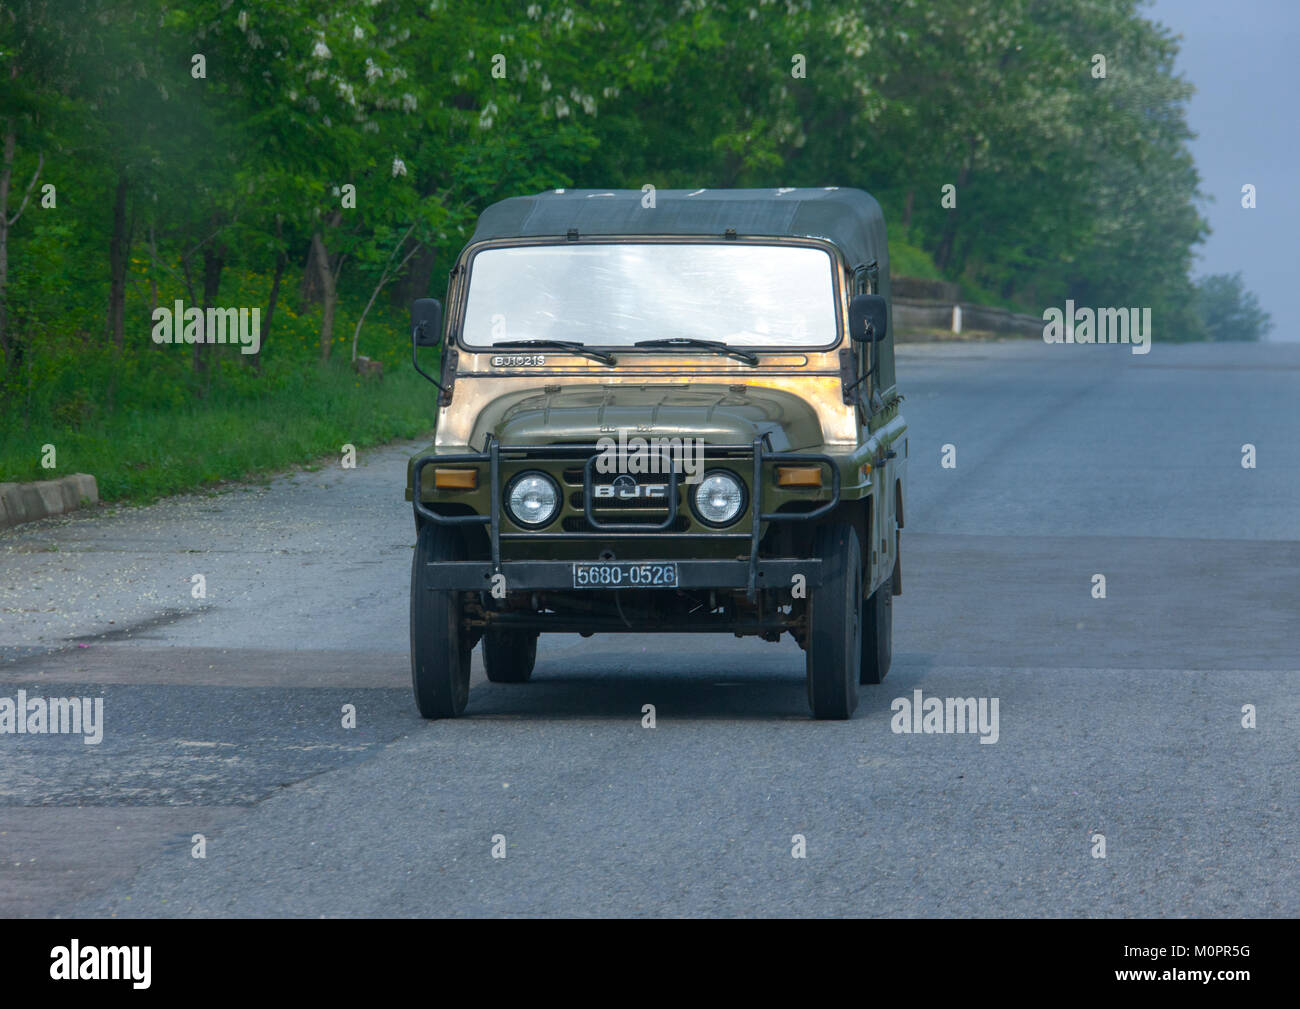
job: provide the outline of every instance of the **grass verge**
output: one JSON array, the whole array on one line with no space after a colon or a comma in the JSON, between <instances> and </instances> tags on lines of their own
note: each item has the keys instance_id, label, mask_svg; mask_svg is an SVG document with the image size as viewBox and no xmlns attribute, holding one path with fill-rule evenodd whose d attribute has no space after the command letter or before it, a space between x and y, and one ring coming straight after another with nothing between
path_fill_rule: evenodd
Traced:
<instances>
[{"instance_id":1,"label":"grass verge","mask_svg":"<svg viewBox=\"0 0 1300 1009\"><path fill-rule=\"evenodd\" d=\"M45 421L10 426L0 441L0 482L46 480L79 471L96 476L101 500L143 502L228 481L256 476L341 452L344 444L363 447L431 432L436 414L436 390L408 368L394 371L380 380L361 381L341 364L304 368L295 385L271 388L254 397L232 395L197 403L109 414L99 423L73 430ZM56 468L46 469L41 466L45 445L54 445Z\"/></svg>"}]
</instances>

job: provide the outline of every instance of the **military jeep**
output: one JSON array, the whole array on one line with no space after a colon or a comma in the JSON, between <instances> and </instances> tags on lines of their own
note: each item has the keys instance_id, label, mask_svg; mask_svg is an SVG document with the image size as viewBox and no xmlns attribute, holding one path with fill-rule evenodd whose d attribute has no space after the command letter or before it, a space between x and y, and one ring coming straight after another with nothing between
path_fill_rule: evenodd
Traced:
<instances>
[{"instance_id":1,"label":"military jeep","mask_svg":"<svg viewBox=\"0 0 1300 1009\"><path fill-rule=\"evenodd\" d=\"M807 691L814 718L846 719L855 711L860 684L880 684L891 665L893 596L900 593L907 440L894 374L886 233L879 204L862 190L828 189L657 191L563 191L507 199L487 208L451 272L446 307L432 298L415 301L412 320L413 365L439 389L435 444L409 461L407 490L417 531L411 582L411 666L418 711L426 718L457 717L467 706L471 649L481 640L486 678L500 684L529 680L540 633L729 633L775 641L788 632L805 652ZM420 369L419 348L442 347L439 377Z\"/></svg>"}]
</instances>

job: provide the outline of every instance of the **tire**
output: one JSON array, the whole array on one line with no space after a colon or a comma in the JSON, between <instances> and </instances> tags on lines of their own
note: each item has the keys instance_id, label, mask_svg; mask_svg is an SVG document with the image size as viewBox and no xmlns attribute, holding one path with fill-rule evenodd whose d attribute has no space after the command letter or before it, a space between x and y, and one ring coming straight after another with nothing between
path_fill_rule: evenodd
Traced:
<instances>
[{"instance_id":1,"label":"tire","mask_svg":"<svg viewBox=\"0 0 1300 1009\"><path fill-rule=\"evenodd\" d=\"M488 680L495 683L522 683L528 681L534 669L538 636L537 632L517 630L488 632L483 635L483 657L485 672Z\"/></svg>"},{"instance_id":2,"label":"tire","mask_svg":"<svg viewBox=\"0 0 1300 1009\"><path fill-rule=\"evenodd\" d=\"M859 669L862 651L861 638L862 589L861 554L858 536L852 525L835 523L817 529L816 554L822 561L822 582L809 594L806 672L809 701L814 719L843 719L851 718L858 701Z\"/></svg>"},{"instance_id":3,"label":"tire","mask_svg":"<svg viewBox=\"0 0 1300 1009\"><path fill-rule=\"evenodd\" d=\"M880 684L888 673L892 659L892 618L893 578L892 573L865 602L861 641L862 647L860 682L864 684Z\"/></svg>"},{"instance_id":4,"label":"tire","mask_svg":"<svg viewBox=\"0 0 1300 1009\"><path fill-rule=\"evenodd\" d=\"M460 715L466 707L469 689L471 649L461 630L461 592L429 589L426 567L429 561L461 560L465 554L463 539L453 531L433 523L425 523L419 530L412 566L410 626L412 683L418 710L425 719L450 718Z\"/></svg>"}]
</instances>

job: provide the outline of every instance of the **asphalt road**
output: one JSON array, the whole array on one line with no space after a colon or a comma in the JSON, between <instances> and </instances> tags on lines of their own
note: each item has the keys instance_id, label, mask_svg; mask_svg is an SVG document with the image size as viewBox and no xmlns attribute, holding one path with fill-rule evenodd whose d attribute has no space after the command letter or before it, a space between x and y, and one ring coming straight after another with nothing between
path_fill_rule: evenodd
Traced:
<instances>
[{"instance_id":1,"label":"asphalt road","mask_svg":"<svg viewBox=\"0 0 1300 1009\"><path fill-rule=\"evenodd\" d=\"M425 724L410 699L406 615L413 525L402 495L406 445L362 453L356 470L330 468L142 508L103 508L0 532L0 696L104 698L102 743L71 735L0 735L0 915L509 915L1296 916L1300 911L1297 813L1300 788L1300 346L1163 346L1136 357L1125 348L1008 343L901 347L898 368L911 434L904 593L895 603L895 666L883 686L864 688L857 716L847 724L810 721L798 647L714 636L544 636L533 683L514 687L486 684L477 655L467 718ZM892 701L922 695L998 699L999 736L891 732ZM656 728L642 728L642 705L656 705ZM956 446L956 468L941 467L943 445ZM1093 575L1106 575L1106 598L1093 598ZM1245 443L1255 445L1256 468L1240 465ZM205 835L206 858L192 858L194 834ZM205 576L206 598L192 598L193 575ZM792 858L793 835L803 835L807 857ZM355 706L356 728L342 727L344 706Z\"/></svg>"}]
</instances>

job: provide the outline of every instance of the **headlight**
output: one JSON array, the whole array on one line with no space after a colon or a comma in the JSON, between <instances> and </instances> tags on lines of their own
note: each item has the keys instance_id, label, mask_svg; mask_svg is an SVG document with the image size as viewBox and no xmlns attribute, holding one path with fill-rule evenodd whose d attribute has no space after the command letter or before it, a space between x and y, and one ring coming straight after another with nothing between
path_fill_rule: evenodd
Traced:
<instances>
[{"instance_id":1,"label":"headlight","mask_svg":"<svg viewBox=\"0 0 1300 1009\"><path fill-rule=\"evenodd\" d=\"M516 476L507 487L506 494L507 509L512 519L521 526L536 527L545 525L552 521L559 510L560 492L557 484L550 477L538 472L528 472Z\"/></svg>"},{"instance_id":2,"label":"headlight","mask_svg":"<svg viewBox=\"0 0 1300 1009\"><path fill-rule=\"evenodd\" d=\"M746 495L744 484L736 477L727 471L715 470L707 473L695 491L693 500L696 516L707 525L724 526L732 524L745 507Z\"/></svg>"}]
</instances>

